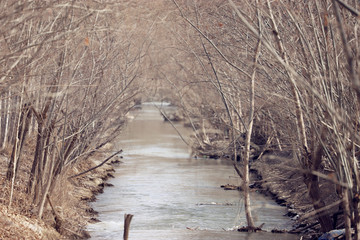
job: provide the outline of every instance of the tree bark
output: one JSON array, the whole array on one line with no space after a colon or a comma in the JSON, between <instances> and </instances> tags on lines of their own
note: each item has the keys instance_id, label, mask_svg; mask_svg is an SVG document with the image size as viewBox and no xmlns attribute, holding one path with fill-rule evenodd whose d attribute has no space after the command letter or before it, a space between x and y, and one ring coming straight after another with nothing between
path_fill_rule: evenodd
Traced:
<instances>
[{"instance_id":1,"label":"tree bark","mask_svg":"<svg viewBox=\"0 0 360 240\"><path fill-rule=\"evenodd\" d=\"M22 110L20 117L20 122L17 133L17 136L13 145L13 149L12 152L8 166L7 173L6 178L7 176L7 180L11 180L12 177L16 177L16 174L18 170L20 163L21 150L22 150L27 134L29 129L29 125L31 120L31 112L28 104L25 104Z\"/></svg>"},{"instance_id":2,"label":"tree bark","mask_svg":"<svg viewBox=\"0 0 360 240\"><path fill-rule=\"evenodd\" d=\"M333 228L333 224L331 219L330 216L322 211L323 207L325 207L325 204L321 197L318 177L312 174L308 174L306 178L307 187L308 189L309 195L313 203L313 206L316 212L318 210L317 217L321 226L322 231L325 232L331 231Z\"/></svg>"},{"instance_id":3,"label":"tree bark","mask_svg":"<svg viewBox=\"0 0 360 240\"><path fill-rule=\"evenodd\" d=\"M11 87L9 87L8 95L7 97L4 101L4 110L5 110L6 107L6 111L4 111L4 117L3 122L4 120L4 130L3 139L1 147L1 149L3 149L5 148L8 141L9 124L10 112L10 106L11 102L10 99L10 95Z\"/></svg>"},{"instance_id":4,"label":"tree bark","mask_svg":"<svg viewBox=\"0 0 360 240\"><path fill-rule=\"evenodd\" d=\"M34 181L36 177L37 179L38 170L38 166L39 162L41 159L40 158L43 146L43 125L42 120L38 121L38 125L37 134L36 145L35 150L34 157L30 174L29 179L28 187L27 192L28 194L32 194L34 190Z\"/></svg>"},{"instance_id":5,"label":"tree bark","mask_svg":"<svg viewBox=\"0 0 360 240\"><path fill-rule=\"evenodd\" d=\"M323 207L325 207L325 204L321 197L319 183L319 177L311 173L306 174L304 179L308 189L309 195L313 203L313 208L314 206L315 211L320 211L317 213L317 217L321 226L322 232L327 232L333 229L333 223L330 216L327 212L322 211ZM323 148L320 142L317 148L311 157L311 162L309 158L305 161L312 164L310 169L313 171L318 171L320 166L323 154ZM324 138L325 131L322 129L321 138ZM310 158L309 156L305 156L306 157Z\"/></svg>"}]
</instances>

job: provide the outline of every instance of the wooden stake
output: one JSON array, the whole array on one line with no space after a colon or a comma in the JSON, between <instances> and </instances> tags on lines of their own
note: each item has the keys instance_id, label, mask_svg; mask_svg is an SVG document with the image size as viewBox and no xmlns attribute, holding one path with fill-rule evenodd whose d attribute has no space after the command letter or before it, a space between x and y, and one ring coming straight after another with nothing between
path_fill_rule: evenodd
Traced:
<instances>
[{"instance_id":1,"label":"wooden stake","mask_svg":"<svg viewBox=\"0 0 360 240\"><path fill-rule=\"evenodd\" d=\"M123 238L124 240L128 240L129 231L130 225L133 215L129 214L125 214L124 217L124 231Z\"/></svg>"}]
</instances>

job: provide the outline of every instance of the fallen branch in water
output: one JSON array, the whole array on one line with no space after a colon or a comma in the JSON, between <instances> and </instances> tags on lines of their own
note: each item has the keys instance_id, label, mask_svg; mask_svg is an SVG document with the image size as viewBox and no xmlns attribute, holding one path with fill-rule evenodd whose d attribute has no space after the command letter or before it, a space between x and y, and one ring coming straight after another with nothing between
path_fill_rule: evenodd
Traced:
<instances>
[{"instance_id":1,"label":"fallen branch in water","mask_svg":"<svg viewBox=\"0 0 360 240\"><path fill-rule=\"evenodd\" d=\"M190 146L188 142L187 142L179 131L174 124L169 118L163 110L154 104L154 105L159 111L162 115L172 126L178 134L179 136L182 140L187 146Z\"/></svg>"},{"instance_id":2,"label":"fallen branch in water","mask_svg":"<svg viewBox=\"0 0 360 240\"><path fill-rule=\"evenodd\" d=\"M94 170L99 167L103 165L112 158L116 155L122 152L122 150L120 150L118 151L107 158L101 163L100 164L85 171L75 175L69 177L68 179L74 178L82 175Z\"/></svg>"}]
</instances>

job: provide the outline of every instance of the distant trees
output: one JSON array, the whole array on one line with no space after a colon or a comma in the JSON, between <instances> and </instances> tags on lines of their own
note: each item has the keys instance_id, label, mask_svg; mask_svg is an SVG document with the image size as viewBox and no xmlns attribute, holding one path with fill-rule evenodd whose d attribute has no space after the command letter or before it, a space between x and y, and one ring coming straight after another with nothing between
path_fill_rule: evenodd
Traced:
<instances>
[{"instance_id":1,"label":"distant trees","mask_svg":"<svg viewBox=\"0 0 360 240\"><path fill-rule=\"evenodd\" d=\"M19 1L7 0L0 3L0 33L0 90L1 94L0 105L0 147L11 149L11 156L6 176L11 184L9 205L11 205L17 174L22 163L22 150L27 138L36 138L33 142L33 158L28 181L27 192L32 202L37 208L37 214L41 218L46 200L46 196L53 191L59 178L78 161L85 158L114 138L124 124L124 116L131 107L133 97L142 89L135 83L141 73L139 68L147 43L145 38L141 48L130 47L130 40L121 29L120 5L110 1L103 3L92 1L81 2L73 1Z\"/></svg>"},{"instance_id":2,"label":"distant trees","mask_svg":"<svg viewBox=\"0 0 360 240\"><path fill-rule=\"evenodd\" d=\"M184 97L182 101L195 102L199 118L208 118L211 125L221 129L228 129L229 135L227 148L233 147L233 152L242 151L245 161L250 150L247 146L242 150L240 146L246 146L243 136L251 131L248 124L254 121L254 135L251 141L261 141L261 145L284 151L291 151L304 174L304 179L318 219L324 232L330 230L335 226L330 214L340 204L344 212L343 216L349 240L351 226L355 228L356 239L360 239L360 222L358 209L359 181L359 171L358 162L360 146L359 123L359 71L358 67L359 55L358 51L359 39L358 24L359 2L335 0L329 1L252 1L240 0L219 1L215 0L210 2L198 1L174 1L188 25L188 29L192 29L193 42L182 43L197 64L194 69L202 74L192 74L193 79L188 79L189 84L201 86L206 86L207 90L202 91L194 87L197 98L189 99ZM325 202L320 188L320 179L328 181L337 186L339 201ZM216 146L216 137L203 143ZM185 85L179 84L178 88L186 89ZM253 83L254 63L256 75ZM254 112L250 111L255 101ZM258 54L257 62L252 58Z\"/></svg>"}]
</instances>

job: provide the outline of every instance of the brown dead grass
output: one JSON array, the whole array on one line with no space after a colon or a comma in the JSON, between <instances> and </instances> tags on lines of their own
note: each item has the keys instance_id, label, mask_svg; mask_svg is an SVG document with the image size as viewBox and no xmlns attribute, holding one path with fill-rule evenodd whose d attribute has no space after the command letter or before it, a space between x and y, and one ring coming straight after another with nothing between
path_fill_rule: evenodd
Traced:
<instances>
[{"instance_id":1,"label":"brown dead grass","mask_svg":"<svg viewBox=\"0 0 360 240\"><path fill-rule=\"evenodd\" d=\"M0 183L2 190L0 193L0 239L80 239L87 238L88 234L84 230L87 224L94 216L94 212L89 206L89 201L95 200L95 194L101 192L103 187L103 182L110 176L113 169L112 165L107 164L87 174L74 179L68 180L68 176L74 175L97 165L98 161L105 158L105 154L97 153L73 166L63 176L58 178L54 191L50 194L50 199L55 210L55 216L49 204L46 204L42 220L37 219L36 210L32 204L32 201L26 193L26 188L32 161L32 155L33 143L31 141L27 142L23 151L21 168L15 182L14 189L13 202L9 208L10 190L10 182L6 180L6 171L11 151L8 148L0 152Z\"/></svg>"}]
</instances>

